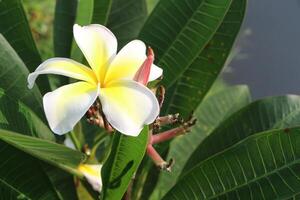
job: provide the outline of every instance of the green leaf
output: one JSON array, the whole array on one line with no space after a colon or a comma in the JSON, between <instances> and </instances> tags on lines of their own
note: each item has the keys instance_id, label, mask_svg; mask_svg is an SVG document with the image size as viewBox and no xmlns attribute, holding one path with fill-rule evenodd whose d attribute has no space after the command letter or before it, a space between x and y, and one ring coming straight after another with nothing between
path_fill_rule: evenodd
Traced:
<instances>
[{"instance_id":1,"label":"green leaf","mask_svg":"<svg viewBox=\"0 0 300 200\"><path fill-rule=\"evenodd\" d=\"M200 162L209 157L228 148L243 139L255 133L271 129L291 127L300 125L300 96L292 96L283 96L267 98L262 100L259 100L250 104L237 112L221 123L221 125L214 130L197 148L189 159L184 168L182 175L187 172Z\"/></svg>"},{"instance_id":2,"label":"green leaf","mask_svg":"<svg viewBox=\"0 0 300 200\"><path fill-rule=\"evenodd\" d=\"M45 119L43 112L41 100L42 98L40 92L36 86L30 90L27 87L27 77L29 73L27 68L11 46L0 33L0 80L1 78L0 84L0 88L4 89L6 94L16 99L21 101L30 108L37 113L37 114L41 119Z\"/></svg>"},{"instance_id":3,"label":"green leaf","mask_svg":"<svg viewBox=\"0 0 300 200\"><path fill-rule=\"evenodd\" d=\"M160 175L159 180L152 195L150 199L160 199L175 185L178 178L185 164L192 153L203 140L205 138L211 133L213 129L217 127L222 121L241 108L246 105L250 102L250 96L248 88L245 86L237 86L233 87L229 87L209 95L204 99L202 103L197 109L194 115L197 119L197 123L190 132L183 136L175 139L171 142L167 160L170 160L172 157L175 161L175 164L172 168L171 173L161 172Z\"/></svg>"},{"instance_id":4,"label":"green leaf","mask_svg":"<svg viewBox=\"0 0 300 200\"><path fill-rule=\"evenodd\" d=\"M169 89L173 92L167 92L165 100L165 105L163 113L175 113L179 112L185 119L195 110L207 93L221 71L228 56L238 33L244 17L246 6L246 0L233 0L232 4L223 21L216 32L213 37L197 57L187 68L175 84Z\"/></svg>"},{"instance_id":5,"label":"green leaf","mask_svg":"<svg viewBox=\"0 0 300 200\"><path fill-rule=\"evenodd\" d=\"M44 170L47 174L49 178L53 185L56 192L60 198L62 200L66 200L70 199L73 200L77 200L78 198L76 192L75 184L74 181L74 177L70 174L60 169L50 165L43 163L41 163Z\"/></svg>"},{"instance_id":6,"label":"green leaf","mask_svg":"<svg viewBox=\"0 0 300 200\"><path fill-rule=\"evenodd\" d=\"M0 180L0 191L1 199L9 200L10 199L14 200L17 199L37 199L54 200L59 198L52 185L40 164L38 160L27 154L21 151L15 149L15 148L0 140ZM0 137L3 133L1 130Z\"/></svg>"},{"instance_id":7,"label":"green leaf","mask_svg":"<svg viewBox=\"0 0 300 200\"><path fill-rule=\"evenodd\" d=\"M119 49L125 45L130 41L137 37L147 16L147 8L145 0L113 0L112 2L111 11L108 18L106 25L116 36L118 40Z\"/></svg>"},{"instance_id":8,"label":"green leaf","mask_svg":"<svg viewBox=\"0 0 300 200\"><path fill-rule=\"evenodd\" d=\"M1 131L0 136L0 140L38 159L57 167L62 169L70 173L80 176L83 176L77 169L79 164L85 160L85 156L80 152L71 149L62 145L56 143L41 139L27 136L0 129Z\"/></svg>"},{"instance_id":9,"label":"green leaf","mask_svg":"<svg viewBox=\"0 0 300 200\"><path fill-rule=\"evenodd\" d=\"M117 132L114 134L113 141L110 154L105 162L101 171L103 186L102 192L102 196L104 200L120 200L126 191L129 184L132 179L134 174L143 158L146 150L146 146L148 142L148 129L147 125L137 137L126 136L122 134Z\"/></svg>"},{"instance_id":10,"label":"green leaf","mask_svg":"<svg viewBox=\"0 0 300 200\"><path fill-rule=\"evenodd\" d=\"M288 199L300 193L300 147L300 128L294 128L289 130L273 130L256 134L249 137L232 146L227 148L211 157L194 166L175 186L163 199L165 200L170 199L190 200L197 199Z\"/></svg>"},{"instance_id":11,"label":"green leaf","mask_svg":"<svg viewBox=\"0 0 300 200\"><path fill-rule=\"evenodd\" d=\"M164 78L161 83L167 88L168 88L183 75L183 74L195 61L204 48L212 38L222 22L233 0L172 0L161 0L152 12L141 31L139 38L145 42L153 48L156 56L157 64L164 69Z\"/></svg>"},{"instance_id":12,"label":"green leaf","mask_svg":"<svg viewBox=\"0 0 300 200\"><path fill-rule=\"evenodd\" d=\"M34 112L21 102L12 97L8 96L0 87L0 128L11 131L19 132L23 134L40 138L54 141L55 139L54 135L44 123L40 119Z\"/></svg>"},{"instance_id":13,"label":"green leaf","mask_svg":"<svg viewBox=\"0 0 300 200\"><path fill-rule=\"evenodd\" d=\"M28 22L26 18L22 4L20 0L2 0L0 3L0 32L7 40L12 46L24 62L30 71L34 71L38 66L41 63L41 59L33 39ZM49 82L45 76L38 79L37 82L42 92L48 91L50 89ZM0 51L1 58L4 58Z\"/></svg>"},{"instance_id":14,"label":"green leaf","mask_svg":"<svg viewBox=\"0 0 300 200\"><path fill-rule=\"evenodd\" d=\"M66 57L66 58L70 57L73 38L73 25L75 21L76 14L77 8L77 0L57 0L56 3L55 11L54 30L54 46L55 56L60 57Z\"/></svg>"},{"instance_id":15,"label":"green leaf","mask_svg":"<svg viewBox=\"0 0 300 200\"><path fill-rule=\"evenodd\" d=\"M108 18L109 18L109 14L111 10L112 2L117 0L94 0L93 17L91 22L93 23L100 24L104 25L107 24Z\"/></svg>"}]
</instances>

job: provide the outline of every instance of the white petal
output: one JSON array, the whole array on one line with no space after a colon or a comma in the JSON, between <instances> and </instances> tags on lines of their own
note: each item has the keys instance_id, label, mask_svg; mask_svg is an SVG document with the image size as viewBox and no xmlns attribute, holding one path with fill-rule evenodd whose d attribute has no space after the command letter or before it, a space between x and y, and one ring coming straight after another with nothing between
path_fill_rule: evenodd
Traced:
<instances>
[{"instance_id":1,"label":"white petal","mask_svg":"<svg viewBox=\"0 0 300 200\"><path fill-rule=\"evenodd\" d=\"M37 77L41 74L55 74L62 75L77 79L86 81L92 83L96 83L97 81L96 77L91 69L73 60L65 58L52 58L45 61L37 67L37 68L34 72L29 74L28 79L28 88L32 88Z\"/></svg>"},{"instance_id":2,"label":"white petal","mask_svg":"<svg viewBox=\"0 0 300 200\"><path fill-rule=\"evenodd\" d=\"M96 74L98 80L103 79L110 61L116 54L117 50L117 40L114 35L110 30L105 27L101 25L94 24L82 27L76 24L73 27L73 32L75 40L77 44L83 53L86 59Z\"/></svg>"},{"instance_id":3,"label":"white petal","mask_svg":"<svg viewBox=\"0 0 300 200\"><path fill-rule=\"evenodd\" d=\"M117 130L125 135L136 136L139 134L144 125L152 123L155 120L159 113L159 105L157 100L153 92L146 87L141 84L134 81L128 80L121 80L112 82L105 88L101 88L100 97L101 102L103 111L109 123Z\"/></svg>"},{"instance_id":4,"label":"white petal","mask_svg":"<svg viewBox=\"0 0 300 200\"><path fill-rule=\"evenodd\" d=\"M136 73L143 63L147 57L146 56L146 47L144 43L142 41L138 40L133 40L123 47L120 51L112 61L108 68L107 72L105 76L105 83L110 83L108 82L123 79L133 79Z\"/></svg>"},{"instance_id":5,"label":"white petal","mask_svg":"<svg viewBox=\"0 0 300 200\"><path fill-rule=\"evenodd\" d=\"M46 116L50 127L53 132L60 135L68 132L72 130L76 123L82 118L89 108L95 101L97 97L98 93L97 89L97 85L92 84L85 82L77 82L72 84L66 85L44 95L43 99L43 103Z\"/></svg>"},{"instance_id":6,"label":"white petal","mask_svg":"<svg viewBox=\"0 0 300 200\"><path fill-rule=\"evenodd\" d=\"M149 81L152 81L157 79L162 76L163 72L162 68L159 67L154 64L152 64L150 73L149 77Z\"/></svg>"},{"instance_id":7,"label":"white petal","mask_svg":"<svg viewBox=\"0 0 300 200\"><path fill-rule=\"evenodd\" d=\"M101 170L102 166L103 165L97 164L93 164L95 165L89 164L80 164L78 168L83 174L87 180L91 185L94 190L100 192L101 192L102 188Z\"/></svg>"}]
</instances>

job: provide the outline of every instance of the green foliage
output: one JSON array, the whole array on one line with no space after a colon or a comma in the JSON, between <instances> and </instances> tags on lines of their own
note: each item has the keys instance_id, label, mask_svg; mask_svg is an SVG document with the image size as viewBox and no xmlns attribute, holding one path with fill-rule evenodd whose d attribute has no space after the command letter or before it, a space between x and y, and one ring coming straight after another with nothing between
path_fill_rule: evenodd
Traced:
<instances>
[{"instance_id":1,"label":"green foliage","mask_svg":"<svg viewBox=\"0 0 300 200\"><path fill-rule=\"evenodd\" d=\"M43 113L41 99L41 95L36 85L31 91L27 87L27 77L29 72L25 65L10 45L0 33L0 77L1 79L0 84L0 88L4 89L6 94L13 98L21 101L37 113L38 116L43 117Z\"/></svg>"},{"instance_id":2,"label":"green foliage","mask_svg":"<svg viewBox=\"0 0 300 200\"><path fill-rule=\"evenodd\" d=\"M246 0L82 0L57 0L54 14L54 1L24 1L31 28L28 23L21 0L0 0L0 171L0 199L91 199L118 200L124 197L134 199L209 199L213 198L242 199L277 199L298 198L300 191L299 173L300 105L300 96L271 97L250 103L250 95L246 86L226 87L222 84L215 83L227 59L243 21L246 8ZM42 62L36 45L40 50L43 59L51 56L70 57L86 64L82 54L74 42L72 30L74 22L83 25L94 23L105 25L117 36L119 49L132 39L139 38L154 49L156 64L164 69L164 79L156 83L166 87L166 98L160 114L171 114L179 112L183 118L188 118L193 111L198 121L189 134L177 138L167 143L154 146L166 160L174 158L176 163L171 173L160 172L149 158L144 154L152 133L152 126L146 126L138 137L129 137L116 132L110 138L105 130L82 121L68 136L78 150L73 150L59 143L65 138L55 138L48 127L43 113L41 92L50 91L47 76L38 79L39 90L36 86L31 90L27 90L27 75ZM101 171L103 186L101 194L94 191L77 167L83 163L95 164L100 162L103 166ZM53 88L71 81L67 78L59 77L50 81ZM54 48L52 53L52 28ZM53 29L51 24L55 15L55 19Z\"/></svg>"},{"instance_id":3,"label":"green foliage","mask_svg":"<svg viewBox=\"0 0 300 200\"><path fill-rule=\"evenodd\" d=\"M300 162L299 158L300 154L299 148L300 132L300 128L293 128L294 129L273 130L255 134L239 142L232 146L225 149L194 166L176 185L163 199L179 199L184 200L222 198L237 199L286 199L291 198L300 192L299 171ZM238 132L242 135L244 133Z\"/></svg>"},{"instance_id":4,"label":"green foliage","mask_svg":"<svg viewBox=\"0 0 300 200\"><path fill-rule=\"evenodd\" d=\"M140 33L140 39L144 41L153 48L155 53L157 62L159 66L163 67L164 71L164 78L162 82L168 89L180 77L181 77L185 70L189 68L191 63L194 61L210 40L222 22L231 4L232 0L218 0L178 1L161 0L150 15Z\"/></svg>"},{"instance_id":5,"label":"green foliage","mask_svg":"<svg viewBox=\"0 0 300 200\"><path fill-rule=\"evenodd\" d=\"M103 184L102 199L108 200L121 199L126 191L128 186L132 180L133 176L144 156L146 150L146 146L148 142L148 128L147 125L137 137L132 137L126 136L117 132L114 135L113 141L110 154L108 158L104 164L103 168L101 172L102 176Z\"/></svg>"},{"instance_id":6,"label":"green foliage","mask_svg":"<svg viewBox=\"0 0 300 200\"><path fill-rule=\"evenodd\" d=\"M56 3L55 11L54 30L54 48L55 56L60 57L70 57L72 43L73 35L73 30L72 32L73 25L75 21L77 6L77 1L75 0L70 1L68 0L57 0Z\"/></svg>"},{"instance_id":7,"label":"green foliage","mask_svg":"<svg viewBox=\"0 0 300 200\"><path fill-rule=\"evenodd\" d=\"M14 133L7 131L1 130L0 139L2 141L13 146L14 147L30 155L43 161L58 167L62 169L78 175L82 174L76 169L80 163L84 161L85 157L82 153L71 149L59 144L45 140L40 139Z\"/></svg>"},{"instance_id":8,"label":"green foliage","mask_svg":"<svg viewBox=\"0 0 300 200\"><path fill-rule=\"evenodd\" d=\"M168 154L168 159L174 158L176 163L172 169L172 173L161 173L153 194L152 193L151 199L160 199L168 190L174 186L179 176L182 171L184 166L188 159L198 146L214 129L220 125L220 123L230 116L230 115L246 105L250 102L250 94L248 88L245 86L237 86L225 88L208 95L203 101L201 105L197 109L195 112L195 117L197 118L198 122L188 134L183 137L179 137L173 140L170 145L170 150Z\"/></svg>"},{"instance_id":9,"label":"green foliage","mask_svg":"<svg viewBox=\"0 0 300 200\"><path fill-rule=\"evenodd\" d=\"M23 8L22 4L20 0L2 0L0 3L0 32L7 40L12 46L21 58L26 65L31 72L41 63L41 59L33 39ZM42 78L38 81L41 91L43 92L49 89L49 84L47 78Z\"/></svg>"},{"instance_id":10,"label":"green foliage","mask_svg":"<svg viewBox=\"0 0 300 200\"><path fill-rule=\"evenodd\" d=\"M186 164L183 171L186 172L194 166L194 165L216 153L220 152L243 139L253 134L267 130L272 129L296 126L300 124L300 96L281 96L279 97L274 97L256 101L243 108L231 116L216 128L212 134L203 141L193 153Z\"/></svg>"},{"instance_id":11,"label":"green foliage","mask_svg":"<svg viewBox=\"0 0 300 200\"><path fill-rule=\"evenodd\" d=\"M188 117L197 107L201 102L218 76L223 67L232 47L243 20L246 7L246 0L233 0L229 10L226 14L224 19L211 40L207 44L203 50L184 72L174 85L173 84L169 90L173 92L167 93L166 100L167 106L164 107L164 113L170 113L179 112L184 117Z\"/></svg>"},{"instance_id":12,"label":"green foliage","mask_svg":"<svg viewBox=\"0 0 300 200\"><path fill-rule=\"evenodd\" d=\"M51 200L55 199L59 199L49 179L40 164L38 160L31 156L21 151L17 150L10 145L0 140L0 160L1 164L0 169L0 190L1 198L5 196L7 200L12 199L47 199ZM0 135L2 135L2 130Z\"/></svg>"},{"instance_id":13,"label":"green foliage","mask_svg":"<svg viewBox=\"0 0 300 200\"><path fill-rule=\"evenodd\" d=\"M3 129L22 133L26 135L32 136L48 140L54 141L54 135L49 129L40 119L34 112L21 102L9 96L0 88L0 128Z\"/></svg>"}]
</instances>

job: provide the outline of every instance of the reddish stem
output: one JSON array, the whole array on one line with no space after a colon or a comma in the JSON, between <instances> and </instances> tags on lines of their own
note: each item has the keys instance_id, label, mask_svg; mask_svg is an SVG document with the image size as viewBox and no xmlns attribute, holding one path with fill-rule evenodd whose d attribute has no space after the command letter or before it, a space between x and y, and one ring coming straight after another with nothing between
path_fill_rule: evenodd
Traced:
<instances>
[{"instance_id":1,"label":"reddish stem","mask_svg":"<svg viewBox=\"0 0 300 200\"><path fill-rule=\"evenodd\" d=\"M151 142L153 144L155 144L163 142L173 138L184 133L185 133L185 128L183 127L178 127L158 134L152 135Z\"/></svg>"},{"instance_id":2,"label":"reddish stem","mask_svg":"<svg viewBox=\"0 0 300 200\"><path fill-rule=\"evenodd\" d=\"M154 148L150 143L147 147L147 153L150 158L151 156L151 158L157 166L160 166L164 164L165 162Z\"/></svg>"}]
</instances>

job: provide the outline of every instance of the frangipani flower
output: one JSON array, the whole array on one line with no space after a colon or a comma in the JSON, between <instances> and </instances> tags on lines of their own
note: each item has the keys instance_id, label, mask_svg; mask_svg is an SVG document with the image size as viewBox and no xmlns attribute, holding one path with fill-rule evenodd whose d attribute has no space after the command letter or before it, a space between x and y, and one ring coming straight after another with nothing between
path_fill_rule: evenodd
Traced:
<instances>
[{"instance_id":1,"label":"frangipani flower","mask_svg":"<svg viewBox=\"0 0 300 200\"><path fill-rule=\"evenodd\" d=\"M44 95L43 102L46 117L53 132L57 134L63 134L72 130L75 125L84 115L89 108L95 101L99 97L104 115L112 127L124 134L133 136L137 136L142 129L143 125L152 123L159 114L159 106L156 98L152 91L140 83L133 80L137 71L146 59L146 46L141 40L132 40L117 53L117 41L113 33L104 26L94 24L85 26L74 25L73 30L75 40L79 47L83 53L91 68L70 59L64 58L55 58L49 59L44 62L32 73L28 76L28 87L32 88L37 77L41 74L55 74L67 76L81 81L66 85ZM154 80L162 75L162 69L152 64L149 77L149 81Z\"/></svg>"}]
</instances>

